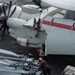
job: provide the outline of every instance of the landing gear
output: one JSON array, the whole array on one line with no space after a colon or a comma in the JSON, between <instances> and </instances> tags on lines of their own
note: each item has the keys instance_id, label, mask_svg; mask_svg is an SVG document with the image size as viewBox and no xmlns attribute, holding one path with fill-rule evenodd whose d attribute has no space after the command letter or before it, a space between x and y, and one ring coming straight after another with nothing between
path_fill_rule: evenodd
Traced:
<instances>
[{"instance_id":1,"label":"landing gear","mask_svg":"<svg viewBox=\"0 0 75 75\"><path fill-rule=\"evenodd\" d=\"M38 54L40 57L46 56L45 55L45 43L44 45L43 43L41 48L37 48Z\"/></svg>"}]
</instances>

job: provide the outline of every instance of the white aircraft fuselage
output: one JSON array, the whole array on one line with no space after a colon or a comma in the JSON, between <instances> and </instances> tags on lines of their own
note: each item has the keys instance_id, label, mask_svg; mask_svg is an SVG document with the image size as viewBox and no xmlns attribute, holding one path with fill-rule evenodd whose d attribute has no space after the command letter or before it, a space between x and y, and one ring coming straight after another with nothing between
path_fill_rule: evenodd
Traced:
<instances>
[{"instance_id":1,"label":"white aircraft fuselage","mask_svg":"<svg viewBox=\"0 0 75 75\"><path fill-rule=\"evenodd\" d=\"M43 20L42 21L40 25L41 28L38 31L35 27L34 29L34 17L33 15L35 14L30 14L31 16L31 18L27 18L29 19L26 18L30 16L25 16L25 12L21 11L23 10L21 9L18 11L20 12L18 16L16 17L18 18L8 18L7 25L8 23L10 35L15 38L16 38L17 43L18 43L22 46L27 47L25 46L40 48L38 47L42 47L42 44L45 44L45 55L52 54L70 55L74 55L75 53L75 45L74 47L75 43L74 39L75 33L75 25L74 23L75 21L71 20L56 18L50 16L46 16L51 12L52 15L52 13L49 9L48 12L46 8L46 12L41 13L41 14L39 12L35 15L37 16L37 14L38 14L38 17L37 17L35 17L38 22L38 20L39 18ZM58 8L54 8L55 10ZM39 14L42 15L40 17ZM17 16L14 14L13 14L13 15ZM54 12L53 14L55 14Z\"/></svg>"},{"instance_id":2,"label":"white aircraft fuselage","mask_svg":"<svg viewBox=\"0 0 75 75\"><path fill-rule=\"evenodd\" d=\"M53 17L50 16L49 18L49 16L47 17L42 21L41 28L39 32L37 37L34 36L37 34L37 30L35 28L34 30L33 23L31 20L32 23L26 25L26 21L19 19L14 19L16 18L10 19L9 26L10 27L9 31L11 36L15 38L16 38L17 42L21 45L25 47L26 47L27 43L28 40L28 42L30 47L41 47L41 44L45 44L45 49L46 53L45 51L46 56L48 54L55 54L70 55L74 55L75 53L75 43L74 38L75 40L74 36L75 38L75 33L74 29L75 25L73 25L75 21L65 19L55 18L54 19L52 23L52 24L51 26L51 22L53 18ZM14 25L13 23L14 21Z\"/></svg>"}]
</instances>

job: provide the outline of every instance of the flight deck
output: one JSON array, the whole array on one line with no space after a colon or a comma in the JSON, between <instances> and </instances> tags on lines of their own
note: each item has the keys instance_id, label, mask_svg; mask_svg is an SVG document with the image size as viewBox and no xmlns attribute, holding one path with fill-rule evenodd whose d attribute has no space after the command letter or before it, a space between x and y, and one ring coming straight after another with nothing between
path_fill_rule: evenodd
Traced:
<instances>
[{"instance_id":1,"label":"flight deck","mask_svg":"<svg viewBox=\"0 0 75 75\"><path fill-rule=\"evenodd\" d=\"M64 69L67 65L75 66L75 56L70 56L66 55L68 56L64 55L66 56L62 55L50 55L46 57L45 58L45 59L48 63L51 69L51 75L61 75ZM26 48L19 45L14 38L12 38L6 31L4 37L2 41L0 41L0 49L5 49L11 51L12 51L18 54L22 54L27 55L30 50L31 50L36 60L37 58L38 60L38 54L35 48L31 48L27 47ZM18 4L22 5L20 4L24 3L23 4L25 3L20 1L24 1L22 0L17 0L20 2ZM2 31L0 31L0 37L2 35Z\"/></svg>"}]
</instances>

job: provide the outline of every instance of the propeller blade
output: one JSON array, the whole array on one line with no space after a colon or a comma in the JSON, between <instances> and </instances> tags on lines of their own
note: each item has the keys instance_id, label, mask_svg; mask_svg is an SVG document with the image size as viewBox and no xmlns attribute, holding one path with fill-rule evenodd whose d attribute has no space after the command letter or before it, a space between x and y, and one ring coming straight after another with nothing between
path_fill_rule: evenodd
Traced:
<instances>
[{"instance_id":1,"label":"propeller blade","mask_svg":"<svg viewBox=\"0 0 75 75\"><path fill-rule=\"evenodd\" d=\"M0 17L0 23L3 24L4 22L5 17Z\"/></svg>"},{"instance_id":2,"label":"propeller blade","mask_svg":"<svg viewBox=\"0 0 75 75\"><path fill-rule=\"evenodd\" d=\"M8 28L6 28L9 35L9 26L6 27Z\"/></svg>"},{"instance_id":3,"label":"propeller blade","mask_svg":"<svg viewBox=\"0 0 75 75\"><path fill-rule=\"evenodd\" d=\"M6 28L8 32L9 27L6 25L6 19L5 19L3 24L0 29L0 32L3 28L3 32L1 38L2 39L3 39L5 32Z\"/></svg>"},{"instance_id":4,"label":"propeller blade","mask_svg":"<svg viewBox=\"0 0 75 75\"><path fill-rule=\"evenodd\" d=\"M2 40L3 38L5 33L6 27L4 25L3 32L1 38Z\"/></svg>"},{"instance_id":5,"label":"propeller blade","mask_svg":"<svg viewBox=\"0 0 75 75\"><path fill-rule=\"evenodd\" d=\"M0 53L1 53L14 56L19 57L21 56L11 51L3 50L5 49L0 49Z\"/></svg>"},{"instance_id":6,"label":"propeller blade","mask_svg":"<svg viewBox=\"0 0 75 75\"><path fill-rule=\"evenodd\" d=\"M5 18L6 18L6 13L4 5L3 7L2 7Z\"/></svg>"},{"instance_id":7,"label":"propeller blade","mask_svg":"<svg viewBox=\"0 0 75 75\"><path fill-rule=\"evenodd\" d=\"M11 17L14 13L16 9L16 5L14 9L12 12L9 17Z\"/></svg>"},{"instance_id":8,"label":"propeller blade","mask_svg":"<svg viewBox=\"0 0 75 75\"><path fill-rule=\"evenodd\" d=\"M2 26L1 24L0 31L4 28L4 22Z\"/></svg>"},{"instance_id":9,"label":"propeller blade","mask_svg":"<svg viewBox=\"0 0 75 75\"><path fill-rule=\"evenodd\" d=\"M9 17L10 10L12 5L12 1L10 1L9 9L8 14Z\"/></svg>"}]
</instances>

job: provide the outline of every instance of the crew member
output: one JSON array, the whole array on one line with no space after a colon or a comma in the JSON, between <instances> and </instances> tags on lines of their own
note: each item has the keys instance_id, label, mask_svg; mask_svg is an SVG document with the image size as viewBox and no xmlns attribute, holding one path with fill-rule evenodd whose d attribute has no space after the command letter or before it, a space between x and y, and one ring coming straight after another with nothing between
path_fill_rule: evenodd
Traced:
<instances>
[{"instance_id":1,"label":"crew member","mask_svg":"<svg viewBox=\"0 0 75 75\"><path fill-rule=\"evenodd\" d=\"M40 62L40 66L39 69L42 69L44 75L51 75L51 71L50 73L51 70L49 66L46 61L41 58L38 58L39 62Z\"/></svg>"}]
</instances>

